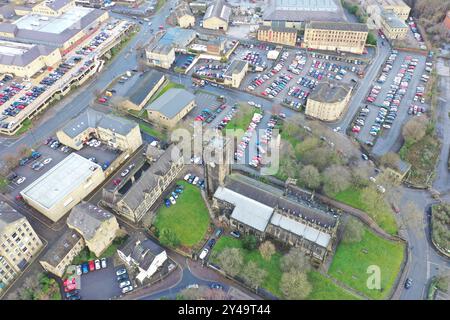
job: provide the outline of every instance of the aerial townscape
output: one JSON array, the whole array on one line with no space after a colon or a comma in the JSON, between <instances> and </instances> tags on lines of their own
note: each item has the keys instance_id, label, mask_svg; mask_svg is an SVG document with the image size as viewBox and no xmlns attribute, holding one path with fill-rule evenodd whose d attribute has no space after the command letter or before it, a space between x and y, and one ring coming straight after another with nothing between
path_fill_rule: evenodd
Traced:
<instances>
[{"instance_id":1,"label":"aerial townscape","mask_svg":"<svg viewBox=\"0 0 450 320\"><path fill-rule=\"evenodd\" d=\"M450 300L450 0L0 0L0 300Z\"/></svg>"}]
</instances>

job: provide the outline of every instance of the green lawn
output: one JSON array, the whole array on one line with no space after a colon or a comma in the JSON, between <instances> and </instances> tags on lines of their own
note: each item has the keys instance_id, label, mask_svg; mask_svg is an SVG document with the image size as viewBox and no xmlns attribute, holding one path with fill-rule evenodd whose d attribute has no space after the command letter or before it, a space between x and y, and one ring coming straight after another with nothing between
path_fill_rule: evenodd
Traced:
<instances>
[{"instance_id":1,"label":"green lawn","mask_svg":"<svg viewBox=\"0 0 450 320\"><path fill-rule=\"evenodd\" d=\"M232 118L229 122L226 127L227 130L238 130L240 129L244 131L244 134L247 129L250 123L255 112L256 111L252 108L248 108L250 109L246 109L243 111L238 111L238 112L235 117Z\"/></svg>"},{"instance_id":2,"label":"green lawn","mask_svg":"<svg viewBox=\"0 0 450 320\"><path fill-rule=\"evenodd\" d=\"M348 244L340 243L338 247L329 271L330 275L371 298L378 299L386 299L400 270L404 254L404 246L400 243L393 242L380 238L365 228L365 232L361 242ZM368 277L367 268L372 265L379 266L381 275L381 290L369 289L366 284Z\"/></svg>"},{"instance_id":3,"label":"green lawn","mask_svg":"<svg viewBox=\"0 0 450 320\"><path fill-rule=\"evenodd\" d=\"M202 240L209 226L210 222L209 214L206 206L202 198L199 188L184 181L179 181L177 182L185 187L184 191L179 197L176 204L168 208L164 205L158 210L154 224L157 229L161 231L166 228L171 230L177 235L181 245L189 247L193 246Z\"/></svg>"},{"instance_id":4,"label":"green lawn","mask_svg":"<svg viewBox=\"0 0 450 320\"><path fill-rule=\"evenodd\" d=\"M312 291L309 295L307 299L310 300L356 300L360 298L356 296L335 284L334 282L316 271L310 271L308 274L308 278L313 287Z\"/></svg>"},{"instance_id":5,"label":"green lawn","mask_svg":"<svg viewBox=\"0 0 450 320\"><path fill-rule=\"evenodd\" d=\"M379 209L375 212L367 208L366 204L362 201L361 196L361 189L351 187L335 195L335 199L340 202L347 204L353 207L361 210L365 212L384 230L390 234L396 235L398 230L396 222L392 211L386 203L380 203Z\"/></svg>"},{"instance_id":6,"label":"green lawn","mask_svg":"<svg viewBox=\"0 0 450 320\"><path fill-rule=\"evenodd\" d=\"M22 123L21 127L20 128L16 133L15 135L20 135L26 132L30 129L32 125L32 121L29 119L25 119Z\"/></svg>"},{"instance_id":7,"label":"green lawn","mask_svg":"<svg viewBox=\"0 0 450 320\"><path fill-rule=\"evenodd\" d=\"M167 91L172 88L185 88L184 85L173 82L168 82L155 96L150 99L150 103L154 101Z\"/></svg>"},{"instance_id":8,"label":"green lawn","mask_svg":"<svg viewBox=\"0 0 450 320\"><path fill-rule=\"evenodd\" d=\"M161 140L165 140L166 138L165 134L161 132L150 126L150 125L143 122L140 122L139 125L140 129L146 133L157 138Z\"/></svg>"},{"instance_id":9,"label":"green lawn","mask_svg":"<svg viewBox=\"0 0 450 320\"><path fill-rule=\"evenodd\" d=\"M267 274L266 278L262 285L262 287L278 297L282 296L279 286L281 280L282 274L280 267L280 261L282 254L278 252L273 255L270 261L263 259L258 250L249 251L242 248L242 241L228 236L224 236L219 239L214 248L210 259L214 264L219 264L216 258L219 253L226 248L239 248L243 250L245 263L252 261L256 262L260 268L266 270ZM313 287L313 289L308 298L311 300L336 300L343 299L347 300L359 298L357 297L334 284L333 282L316 271L310 271L308 274L308 278Z\"/></svg>"}]
</instances>

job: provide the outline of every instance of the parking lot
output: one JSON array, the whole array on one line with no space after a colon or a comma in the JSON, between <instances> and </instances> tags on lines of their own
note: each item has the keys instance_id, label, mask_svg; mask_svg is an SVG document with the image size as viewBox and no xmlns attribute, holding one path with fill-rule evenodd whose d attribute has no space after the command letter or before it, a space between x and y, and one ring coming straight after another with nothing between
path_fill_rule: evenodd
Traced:
<instances>
[{"instance_id":1,"label":"parking lot","mask_svg":"<svg viewBox=\"0 0 450 320\"><path fill-rule=\"evenodd\" d=\"M358 140L370 146L374 146L373 152L377 154L382 154L389 151L401 132L402 125L413 116L408 114L411 105L417 105L419 109L419 117L422 112L426 112L428 108L424 100L419 97L415 98L417 87L425 87L425 83L421 81L421 77L425 69L426 57L405 52L400 52L394 51L383 66L381 72L376 81L372 84L366 97L366 101L362 102L360 111L356 116L351 127Z\"/></svg>"},{"instance_id":2,"label":"parking lot","mask_svg":"<svg viewBox=\"0 0 450 320\"><path fill-rule=\"evenodd\" d=\"M344 58L298 50L291 49L282 51L274 64L273 68L267 68L264 72L257 74L248 74L243 82L242 89L272 99L274 102L281 103L294 109L299 110L304 106L308 97L318 82L326 79L340 81L347 83L356 83L363 74L366 64L359 60L348 60Z\"/></svg>"},{"instance_id":3,"label":"parking lot","mask_svg":"<svg viewBox=\"0 0 450 320\"><path fill-rule=\"evenodd\" d=\"M89 272L81 275L81 282L80 295L83 300L107 300L111 298L120 296L122 293L122 291L117 280L116 271L124 267L120 266L114 267L112 259L107 259L107 268L102 269Z\"/></svg>"}]
</instances>

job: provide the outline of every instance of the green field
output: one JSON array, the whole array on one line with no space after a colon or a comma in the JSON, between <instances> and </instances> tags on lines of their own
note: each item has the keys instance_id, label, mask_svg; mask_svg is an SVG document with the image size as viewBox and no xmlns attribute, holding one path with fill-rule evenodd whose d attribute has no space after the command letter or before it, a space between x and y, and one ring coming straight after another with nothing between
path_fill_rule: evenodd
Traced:
<instances>
[{"instance_id":1,"label":"green field","mask_svg":"<svg viewBox=\"0 0 450 320\"><path fill-rule=\"evenodd\" d=\"M30 129L32 125L32 121L29 119L25 119L22 123L21 127L19 129L16 133L15 135L20 135L26 132Z\"/></svg>"},{"instance_id":2,"label":"green field","mask_svg":"<svg viewBox=\"0 0 450 320\"><path fill-rule=\"evenodd\" d=\"M335 195L335 199L340 202L347 204L353 207L361 210L365 212L384 230L388 233L393 235L397 234L398 229L396 221L392 211L386 203L380 203L378 210L374 211L370 210L362 200L361 197L361 189L351 187Z\"/></svg>"},{"instance_id":3,"label":"green field","mask_svg":"<svg viewBox=\"0 0 450 320\"><path fill-rule=\"evenodd\" d=\"M157 138L161 140L165 140L166 138L165 134L150 126L150 125L143 122L140 122L139 125L140 129L146 133Z\"/></svg>"},{"instance_id":4,"label":"green field","mask_svg":"<svg viewBox=\"0 0 450 320\"><path fill-rule=\"evenodd\" d=\"M159 98L159 97L170 89L175 88L183 88L185 87L181 84L180 84L173 82L168 82L155 96L150 99L150 103L154 101Z\"/></svg>"},{"instance_id":5,"label":"green field","mask_svg":"<svg viewBox=\"0 0 450 320\"><path fill-rule=\"evenodd\" d=\"M216 257L220 252L226 248L239 248L243 250L245 264L249 261L253 261L257 263L259 267L267 272L266 278L262 285L262 287L278 297L283 297L279 287L279 284L281 280L282 272L280 268L280 261L282 254L278 252L273 255L270 261L263 259L258 250L250 251L242 248L242 241L228 236L224 236L219 239L212 252L210 260L215 264L219 264ZM308 278L313 287L312 291L308 297L311 300L337 300L342 299L349 300L358 298L336 285L330 280L316 271L310 271L308 274Z\"/></svg>"},{"instance_id":6,"label":"green field","mask_svg":"<svg viewBox=\"0 0 450 320\"><path fill-rule=\"evenodd\" d=\"M179 184L184 186L184 191L179 197L176 204L168 208L163 205L161 206L156 215L154 225L158 230L169 229L175 233L180 241L181 245L189 247L193 246L202 240L206 233L210 223L209 213L201 195L199 188L184 181L178 181Z\"/></svg>"},{"instance_id":7,"label":"green field","mask_svg":"<svg viewBox=\"0 0 450 320\"><path fill-rule=\"evenodd\" d=\"M340 243L338 247L329 271L329 274L336 279L357 290L367 296L374 299L385 299L389 294L399 272L404 255L404 246L400 243L392 242L381 238L375 235L366 228L362 240L357 243ZM381 274L381 290L376 290L367 288L366 282L369 276L366 269L372 265L379 266Z\"/></svg>"},{"instance_id":8,"label":"green field","mask_svg":"<svg viewBox=\"0 0 450 320\"><path fill-rule=\"evenodd\" d=\"M238 130L240 129L244 131L244 133L247 129L250 123L255 112L254 112L253 108L246 108L248 109L243 109L239 110L237 114L230 120L226 127L226 129L234 130Z\"/></svg>"}]
</instances>

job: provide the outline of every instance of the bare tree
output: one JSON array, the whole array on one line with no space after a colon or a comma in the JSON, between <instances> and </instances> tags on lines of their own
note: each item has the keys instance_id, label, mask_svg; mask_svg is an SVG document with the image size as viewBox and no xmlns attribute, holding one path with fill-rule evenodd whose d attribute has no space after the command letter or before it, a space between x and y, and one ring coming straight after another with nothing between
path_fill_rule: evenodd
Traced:
<instances>
[{"instance_id":1,"label":"bare tree","mask_svg":"<svg viewBox=\"0 0 450 320\"><path fill-rule=\"evenodd\" d=\"M233 277L237 275L242 269L244 262L243 254L241 249L235 248L226 248L218 255L218 259L222 268L223 268L226 273Z\"/></svg>"},{"instance_id":2,"label":"bare tree","mask_svg":"<svg viewBox=\"0 0 450 320\"><path fill-rule=\"evenodd\" d=\"M312 286L309 282L306 274L300 271L293 270L283 274L281 279L280 288L285 298L289 300L298 300L305 299L309 295L312 290Z\"/></svg>"},{"instance_id":3,"label":"bare tree","mask_svg":"<svg viewBox=\"0 0 450 320\"><path fill-rule=\"evenodd\" d=\"M300 248L296 247L292 247L288 253L282 257L280 263L280 267L283 272L289 272L293 270L298 270L304 272L310 270L311 266L309 259L306 256L301 250Z\"/></svg>"},{"instance_id":4,"label":"bare tree","mask_svg":"<svg viewBox=\"0 0 450 320\"><path fill-rule=\"evenodd\" d=\"M19 148L18 153L21 158L25 157L30 155L31 151L31 148L25 145L21 145Z\"/></svg>"},{"instance_id":5,"label":"bare tree","mask_svg":"<svg viewBox=\"0 0 450 320\"><path fill-rule=\"evenodd\" d=\"M350 186L351 177L348 169L342 166L337 165L333 165L326 169L323 174L323 183L324 183L323 187L326 194L331 196L342 191L346 189Z\"/></svg>"},{"instance_id":6,"label":"bare tree","mask_svg":"<svg viewBox=\"0 0 450 320\"><path fill-rule=\"evenodd\" d=\"M391 168L397 171L400 158L397 153L391 152L389 152L380 157L380 163L382 166Z\"/></svg>"},{"instance_id":7,"label":"bare tree","mask_svg":"<svg viewBox=\"0 0 450 320\"><path fill-rule=\"evenodd\" d=\"M12 154L8 154L3 157L4 166L7 172L13 169L17 166L18 162L18 157Z\"/></svg>"},{"instance_id":8,"label":"bare tree","mask_svg":"<svg viewBox=\"0 0 450 320\"><path fill-rule=\"evenodd\" d=\"M276 252L275 247L271 242L267 240L262 243L261 244L259 247L259 251L261 255L265 260L269 261L274 253Z\"/></svg>"},{"instance_id":9,"label":"bare tree","mask_svg":"<svg viewBox=\"0 0 450 320\"><path fill-rule=\"evenodd\" d=\"M319 188L321 182L321 178L320 174L318 170L315 166L311 165L307 165L301 169L299 173L299 179L301 184L306 187L313 190Z\"/></svg>"},{"instance_id":10,"label":"bare tree","mask_svg":"<svg viewBox=\"0 0 450 320\"><path fill-rule=\"evenodd\" d=\"M261 285L267 275L267 271L264 270L258 267L258 265L253 261L249 261L244 267L240 275L241 275L244 280L247 284L248 285L253 288L256 289Z\"/></svg>"},{"instance_id":11,"label":"bare tree","mask_svg":"<svg viewBox=\"0 0 450 320\"><path fill-rule=\"evenodd\" d=\"M423 116L424 117L415 117L410 120L403 126L402 130L402 134L406 142L414 143L422 139L425 135L428 122L427 118Z\"/></svg>"}]
</instances>

